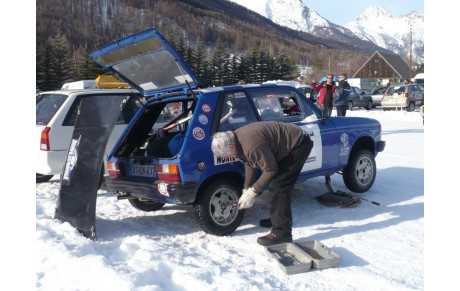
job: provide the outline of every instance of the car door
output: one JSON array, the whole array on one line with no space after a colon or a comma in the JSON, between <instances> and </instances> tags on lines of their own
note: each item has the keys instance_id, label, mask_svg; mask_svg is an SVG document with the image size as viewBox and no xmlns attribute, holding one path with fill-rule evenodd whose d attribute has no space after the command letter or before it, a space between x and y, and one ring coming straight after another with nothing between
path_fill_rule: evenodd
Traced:
<instances>
[{"instance_id":1,"label":"car door","mask_svg":"<svg viewBox=\"0 0 460 291\"><path fill-rule=\"evenodd\" d=\"M324 124L321 118L321 114L313 104L305 99L293 88L282 86L278 86L278 88L260 88L248 89L248 93L260 119L264 121L271 120L279 122L285 122L294 123L307 132L314 143L313 148L302 170L303 175L307 175L311 172L336 167L338 163L338 145L333 140L338 137L333 123L330 119Z\"/></svg>"},{"instance_id":2,"label":"car door","mask_svg":"<svg viewBox=\"0 0 460 291\"><path fill-rule=\"evenodd\" d=\"M354 92L354 97L353 101L354 107L362 107L366 105L366 101L363 96L363 91L362 91L357 87L352 87L352 88Z\"/></svg>"}]
</instances>

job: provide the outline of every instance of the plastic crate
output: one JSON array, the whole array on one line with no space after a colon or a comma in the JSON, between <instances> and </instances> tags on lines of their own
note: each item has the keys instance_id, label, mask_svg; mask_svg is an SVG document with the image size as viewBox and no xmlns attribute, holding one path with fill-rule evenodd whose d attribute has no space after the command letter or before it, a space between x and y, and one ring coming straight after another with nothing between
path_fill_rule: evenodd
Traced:
<instances>
[{"instance_id":1,"label":"plastic crate","mask_svg":"<svg viewBox=\"0 0 460 291\"><path fill-rule=\"evenodd\" d=\"M289 274L295 274L309 271L312 265L312 260L310 256L295 245L291 243L284 243L265 247L267 253L269 257L275 258L278 262L278 264L284 273Z\"/></svg>"},{"instance_id":2,"label":"plastic crate","mask_svg":"<svg viewBox=\"0 0 460 291\"><path fill-rule=\"evenodd\" d=\"M341 262L341 256L329 248L319 241L315 240L310 240L312 241L295 242L296 246L306 253L311 258L312 262L312 268L322 269L334 267L338 266Z\"/></svg>"}]
</instances>

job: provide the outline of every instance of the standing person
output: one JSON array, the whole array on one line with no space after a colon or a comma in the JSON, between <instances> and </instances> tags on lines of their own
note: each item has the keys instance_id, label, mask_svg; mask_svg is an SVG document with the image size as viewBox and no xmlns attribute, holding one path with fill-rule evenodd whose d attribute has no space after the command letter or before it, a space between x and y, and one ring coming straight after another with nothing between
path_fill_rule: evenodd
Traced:
<instances>
[{"instance_id":1,"label":"standing person","mask_svg":"<svg viewBox=\"0 0 460 291\"><path fill-rule=\"evenodd\" d=\"M391 80L393 79L389 79L388 83L386 85L387 90L391 85L393 81Z\"/></svg>"},{"instance_id":2,"label":"standing person","mask_svg":"<svg viewBox=\"0 0 460 291\"><path fill-rule=\"evenodd\" d=\"M333 100L336 87L335 83L333 81L334 76L332 74L328 74L326 82L322 84L318 85L317 85L315 80L312 81L312 89L317 90L319 90L318 102L319 106L322 110L323 116L323 118L330 116L331 116L333 106L332 102Z\"/></svg>"},{"instance_id":3,"label":"standing person","mask_svg":"<svg viewBox=\"0 0 460 291\"><path fill-rule=\"evenodd\" d=\"M337 116L346 116L346 112L348 108L349 99L351 91L351 87L347 81L347 76L345 73L343 73L338 76L339 82L338 86L335 91L335 95L333 99L333 104L335 105L337 112Z\"/></svg>"},{"instance_id":4,"label":"standing person","mask_svg":"<svg viewBox=\"0 0 460 291\"><path fill-rule=\"evenodd\" d=\"M292 241L292 228L291 193L302 168L312 149L313 143L308 135L301 128L294 124L269 121L250 123L233 131L218 132L214 134L211 147L214 154L223 158L237 157L245 166L245 179L243 193L239 200L239 210L251 207L257 194L262 192L265 187L269 185L270 218L261 220L261 225L265 227L271 227L271 232L265 236L259 237L256 241L261 245L265 246ZM260 168L262 174L256 182L255 178Z\"/></svg>"}]
</instances>

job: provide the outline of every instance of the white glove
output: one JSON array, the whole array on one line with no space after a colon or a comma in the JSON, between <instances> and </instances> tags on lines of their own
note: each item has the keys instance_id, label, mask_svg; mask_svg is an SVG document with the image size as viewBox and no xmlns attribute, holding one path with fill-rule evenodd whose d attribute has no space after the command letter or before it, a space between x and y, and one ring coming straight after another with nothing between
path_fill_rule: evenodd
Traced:
<instances>
[{"instance_id":1,"label":"white glove","mask_svg":"<svg viewBox=\"0 0 460 291\"><path fill-rule=\"evenodd\" d=\"M239 202L239 210L252 207L255 198L257 194L257 193L254 192L250 186L247 190L243 190L243 195L240 197Z\"/></svg>"}]
</instances>

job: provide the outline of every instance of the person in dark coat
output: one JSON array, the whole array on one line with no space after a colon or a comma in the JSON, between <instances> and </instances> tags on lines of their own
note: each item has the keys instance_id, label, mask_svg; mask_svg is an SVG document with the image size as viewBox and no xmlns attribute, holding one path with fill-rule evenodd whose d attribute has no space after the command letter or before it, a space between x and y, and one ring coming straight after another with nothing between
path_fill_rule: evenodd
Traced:
<instances>
[{"instance_id":1,"label":"person in dark coat","mask_svg":"<svg viewBox=\"0 0 460 291\"><path fill-rule=\"evenodd\" d=\"M217 132L213 137L211 148L215 155L224 158L237 157L245 166L245 179L243 193L239 200L239 209L249 208L253 205L255 197L264 190L267 185L269 186L270 218L261 220L261 226L271 227L271 232L267 235L257 239L258 243L265 246L292 241L292 228L291 193L302 168L312 149L313 143L308 135L301 128L294 124L271 121L264 121L248 124L233 131ZM256 180L259 168L262 172L261 176Z\"/></svg>"},{"instance_id":2,"label":"person in dark coat","mask_svg":"<svg viewBox=\"0 0 460 291\"><path fill-rule=\"evenodd\" d=\"M327 77L326 82L319 85L317 85L315 80L312 81L312 86L311 84L312 89L317 90L319 90L318 100L318 104L321 109L323 114L323 118L331 116L333 105L334 104L332 104L336 87L335 83L333 81L334 77L333 74L328 74Z\"/></svg>"},{"instance_id":3,"label":"person in dark coat","mask_svg":"<svg viewBox=\"0 0 460 291\"><path fill-rule=\"evenodd\" d=\"M338 80L339 78L339 82L338 86L335 91L335 95L333 100L333 104L335 105L337 112L337 116L346 116L346 112L348 108L349 99L351 91L351 87L347 81L347 75L344 73L339 75Z\"/></svg>"}]
</instances>

